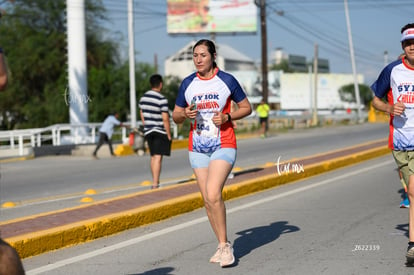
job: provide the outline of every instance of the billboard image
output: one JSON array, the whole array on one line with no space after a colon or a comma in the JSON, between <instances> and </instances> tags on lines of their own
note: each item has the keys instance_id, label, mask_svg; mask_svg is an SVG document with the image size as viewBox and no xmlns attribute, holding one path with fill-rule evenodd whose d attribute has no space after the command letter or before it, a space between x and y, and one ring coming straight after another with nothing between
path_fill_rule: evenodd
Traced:
<instances>
[{"instance_id":1,"label":"billboard image","mask_svg":"<svg viewBox=\"0 0 414 275\"><path fill-rule=\"evenodd\" d=\"M224 33L247 32L253 33L257 31L257 8L253 0L167 0L167 32L170 34L207 33Z\"/></svg>"},{"instance_id":2,"label":"billboard image","mask_svg":"<svg viewBox=\"0 0 414 275\"><path fill-rule=\"evenodd\" d=\"M290 110L304 110L312 108L313 104L313 75L302 73L297 73L291 74L285 73L280 77L281 88L280 92L281 98L281 109ZM318 109L329 109L344 108L345 104L340 98L339 89L343 86L348 85L353 83L353 74L318 74L317 97L317 105ZM358 74L358 82L363 84L363 76Z\"/></svg>"}]
</instances>

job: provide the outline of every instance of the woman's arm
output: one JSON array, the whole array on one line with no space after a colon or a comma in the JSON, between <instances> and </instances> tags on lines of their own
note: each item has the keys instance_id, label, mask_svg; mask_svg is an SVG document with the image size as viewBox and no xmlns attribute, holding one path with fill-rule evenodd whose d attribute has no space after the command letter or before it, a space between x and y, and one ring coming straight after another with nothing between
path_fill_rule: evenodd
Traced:
<instances>
[{"instance_id":1,"label":"woman's arm","mask_svg":"<svg viewBox=\"0 0 414 275\"><path fill-rule=\"evenodd\" d=\"M238 109L230 113L232 120L236 120L241 119L251 114L252 110L251 104L250 103L246 96L246 98L241 101L237 103Z\"/></svg>"},{"instance_id":2,"label":"woman's arm","mask_svg":"<svg viewBox=\"0 0 414 275\"><path fill-rule=\"evenodd\" d=\"M194 104L191 104L191 105L185 108L175 105L172 115L174 123L180 124L184 122L187 118L193 119L196 117L197 113L197 111L195 107L194 109Z\"/></svg>"},{"instance_id":3,"label":"woman's arm","mask_svg":"<svg viewBox=\"0 0 414 275\"><path fill-rule=\"evenodd\" d=\"M251 105L247 98L246 98L241 101L237 103L238 108L234 111L231 111L229 114L231 118L232 121L236 120L241 119L251 114L252 110ZM216 113L212 120L216 126L221 125L229 120L229 116L225 113L217 112Z\"/></svg>"},{"instance_id":4,"label":"woman's arm","mask_svg":"<svg viewBox=\"0 0 414 275\"><path fill-rule=\"evenodd\" d=\"M400 115L404 112L405 108L405 106L403 103L399 102L398 102L393 105L390 104L381 100L381 99L376 96L375 95L372 101L372 104L375 109L388 113L392 115Z\"/></svg>"}]
</instances>

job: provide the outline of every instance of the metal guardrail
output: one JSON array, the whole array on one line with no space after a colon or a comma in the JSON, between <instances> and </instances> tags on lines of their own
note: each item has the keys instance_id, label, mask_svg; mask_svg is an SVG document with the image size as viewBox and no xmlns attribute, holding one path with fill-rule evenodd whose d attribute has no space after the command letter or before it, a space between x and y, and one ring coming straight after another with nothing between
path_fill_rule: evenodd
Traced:
<instances>
[{"instance_id":1,"label":"metal guardrail","mask_svg":"<svg viewBox=\"0 0 414 275\"><path fill-rule=\"evenodd\" d=\"M83 144L96 143L100 126L103 124L101 123L89 123L85 124L57 124L43 128L39 128L19 130L0 131L0 158L3 155L2 150L4 151L8 149L14 150L18 149L18 156L24 156L24 147L41 147L42 145L49 144L55 146L71 144ZM121 133L122 142L128 140L129 136L129 129L123 127L119 130L114 132L115 135ZM176 138L178 134L177 125L173 122L171 122L172 133L174 138ZM137 126L143 125L141 121L138 121ZM128 125L128 123L123 123L124 125Z\"/></svg>"},{"instance_id":2,"label":"metal guardrail","mask_svg":"<svg viewBox=\"0 0 414 275\"><path fill-rule=\"evenodd\" d=\"M15 150L18 149L18 156L23 156L25 147L28 148L40 147L46 144L50 144L54 146L73 144L93 144L97 142L99 128L103 123L88 123L75 125L67 124L57 124L44 128L38 128L22 130L0 131L0 158L6 155L7 149ZM270 114L269 119L271 128L298 128L309 127L311 118L310 115L290 115L292 116ZM319 116L321 124L343 121L350 121L358 123L356 114L329 114ZM252 129L258 122L258 118L254 115L237 122L239 127L247 129ZM121 138L122 142L126 142L129 138L129 130L123 127L113 134L121 134ZM178 126L171 120L172 135L175 140L178 135ZM364 112L362 120L367 120L367 114ZM143 125L141 121L137 121L137 126ZM123 124L128 125L128 123Z\"/></svg>"}]
</instances>

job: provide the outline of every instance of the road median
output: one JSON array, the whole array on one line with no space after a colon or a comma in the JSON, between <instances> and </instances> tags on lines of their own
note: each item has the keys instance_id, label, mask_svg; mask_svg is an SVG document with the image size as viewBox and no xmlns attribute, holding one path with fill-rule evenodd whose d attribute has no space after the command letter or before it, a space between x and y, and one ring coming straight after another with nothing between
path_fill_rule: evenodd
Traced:
<instances>
[{"instance_id":1,"label":"road median","mask_svg":"<svg viewBox=\"0 0 414 275\"><path fill-rule=\"evenodd\" d=\"M41 223L42 215L20 219L13 224L13 221L0 224L3 236L18 252L20 256L24 258L89 241L162 220L203 207L203 202L193 179L185 183L176 184L155 190L150 190L118 198L95 203L67 211L63 210L58 213L48 213L44 215L53 215L54 221L48 228L35 230L21 234L13 235L14 228L28 226L33 222ZM297 159L292 162L277 163L270 167L261 167L251 172L245 171L235 172L234 178L229 179L223 191L224 200L232 199L303 179L336 169L385 155L390 153L385 140L374 142L342 149L334 152ZM64 217L70 215L77 215L81 216L82 212L86 212L93 208L95 213L102 209L108 209L116 211L108 214L108 210L99 215L89 217L85 215L74 222L63 223L59 224L59 217ZM127 205L128 200L135 201L153 198L154 202L149 202L140 206L130 205L132 206L119 209L119 205Z\"/></svg>"}]
</instances>

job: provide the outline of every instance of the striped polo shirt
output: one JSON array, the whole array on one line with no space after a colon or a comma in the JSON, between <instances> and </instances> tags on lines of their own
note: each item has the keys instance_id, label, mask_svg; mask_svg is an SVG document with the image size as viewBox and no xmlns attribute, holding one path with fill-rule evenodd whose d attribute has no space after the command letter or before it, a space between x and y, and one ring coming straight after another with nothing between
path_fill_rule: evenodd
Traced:
<instances>
[{"instance_id":1,"label":"striped polo shirt","mask_svg":"<svg viewBox=\"0 0 414 275\"><path fill-rule=\"evenodd\" d=\"M168 113L169 109L168 108L168 102L166 98L159 92L149 90L142 96L139 102L139 107L143 113L145 123L144 124L144 134L147 135L152 132L158 132L162 134L167 134L163 124L162 113L164 112Z\"/></svg>"}]
</instances>

